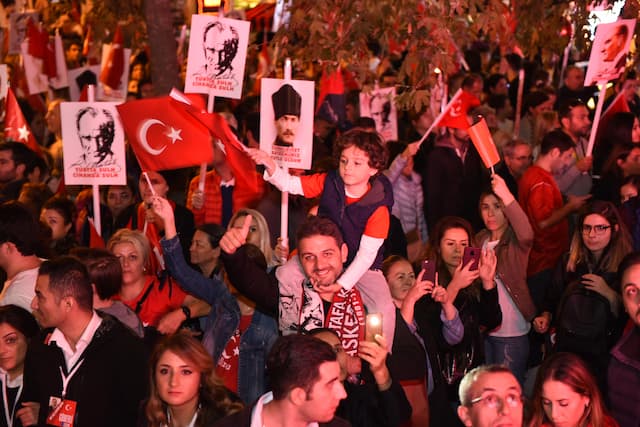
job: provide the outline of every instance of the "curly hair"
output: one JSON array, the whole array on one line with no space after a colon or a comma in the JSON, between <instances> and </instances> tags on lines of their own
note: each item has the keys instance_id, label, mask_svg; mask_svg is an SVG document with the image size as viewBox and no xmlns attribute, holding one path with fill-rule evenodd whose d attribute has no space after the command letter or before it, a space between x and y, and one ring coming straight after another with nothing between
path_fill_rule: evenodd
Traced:
<instances>
[{"instance_id":1,"label":"curly hair","mask_svg":"<svg viewBox=\"0 0 640 427\"><path fill-rule=\"evenodd\" d=\"M368 165L372 168L376 169L380 172L384 170L387 166L388 158L388 152L381 136L376 132L355 128L346 132L337 139L334 150L334 160L339 163L342 152L349 147L354 146L365 152L369 158Z\"/></svg>"},{"instance_id":2,"label":"curly hair","mask_svg":"<svg viewBox=\"0 0 640 427\"><path fill-rule=\"evenodd\" d=\"M196 427L203 427L208 426L224 416L237 412L242 409L242 403L231 400L229 391L222 385L222 381L215 375L215 364L211 356L205 349L202 344L188 334L179 332L175 334L166 336L156 345L150 359L149 367L150 389L150 396L145 408L145 413L151 427L159 427L168 425L167 414L168 406L160 397L156 380L156 370L160 359L166 352L170 351L191 365L200 374L199 403L200 412L195 424Z\"/></svg>"}]
</instances>

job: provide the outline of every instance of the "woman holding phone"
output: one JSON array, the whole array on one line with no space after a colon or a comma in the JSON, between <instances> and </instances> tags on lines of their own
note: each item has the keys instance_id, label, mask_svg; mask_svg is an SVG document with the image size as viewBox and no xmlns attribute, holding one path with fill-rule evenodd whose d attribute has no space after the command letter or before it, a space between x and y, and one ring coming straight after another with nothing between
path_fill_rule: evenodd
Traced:
<instances>
[{"instance_id":1,"label":"woman holding phone","mask_svg":"<svg viewBox=\"0 0 640 427\"><path fill-rule=\"evenodd\" d=\"M448 390L450 401L457 401L457 385L467 371L483 362L483 341L481 330L492 330L501 324L501 314L495 282L496 257L494 251L488 248L481 250L476 249L480 258L475 269L472 264L476 261L462 262L465 248L471 246L473 235L471 225L463 217L443 217L436 225L430 234L430 242L427 248L427 259L435 264L438 284L446 289L446 301L454 303L464 326L464 337L460 343L452 345L443 340L438 343L438 357L445 380L449 385ZM417 324L431 325L439 330L442 326L441 304L434 301L431 296L427 295L417 301L415 307L415 316Z\"/></svg>"},{"instance_id":2,"label":"woman holding phone","mask_svg":"<svg viewBox=\"0 0 640 427\"><path fill-rule=\"evenodd\" d=\"M481 194L479 206L481 216L486 227L476 237L476 242L483 247L493 247L497 258L496 277L495 281L498 293L498 299L502 313L502 322L499 327L490 331L484 340L485 362L489 364L500 364L508 366L522 385L526 373L529 350L528 334L531 327L531 322L537 312L526 283L526 275L529 253L533 243L534 233L526 214L510 192L504 180L499 175L494 174L491 181L492 191Z\"/></svg>"},{"instance_id":3,"label":"woman holding phone","mask_svg":"<svg viewBox=\"0 0 640 427\"><path fill-rule=\"evenodd\" d=\"M413 409L410 426L447 426L456 421L451 407L447 404L446 385L439 366L436 343L443 340L453 346L463 339L464 329L456 308L448 299L446 289L438 285L430 267L433 263L425 260L425 266L416 279L413 268L407 259L394 254L383 261L382 269L396 307L396 322L394 340L388 362L392 377L399 381ZM436 331L431 324L416 324L414 313L415 302L429 294L434 301L441 304L441 314L442 328Z\"/></svg>"}]
</instances>

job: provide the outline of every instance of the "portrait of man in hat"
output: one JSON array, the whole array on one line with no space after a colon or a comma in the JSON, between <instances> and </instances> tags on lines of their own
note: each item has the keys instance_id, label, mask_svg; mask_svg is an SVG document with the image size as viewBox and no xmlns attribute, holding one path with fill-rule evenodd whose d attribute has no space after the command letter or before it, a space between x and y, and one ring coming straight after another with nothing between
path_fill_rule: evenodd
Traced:
<instances>
[{"instance_id":1,"label":"portrait of man in hat","mask_svg":"<svg viewBox=\"0 0 640 427\"><path fill-rule=\"evenodd\" d=\"M300 122L301 108L302 99L299 93L289 84L283 84L280 89L272 94L272 101L275 121L275 125L277 133L276 139L273 145L287 147L292 147L296 138L297 133Z\"/></svg>"}]
</instances>

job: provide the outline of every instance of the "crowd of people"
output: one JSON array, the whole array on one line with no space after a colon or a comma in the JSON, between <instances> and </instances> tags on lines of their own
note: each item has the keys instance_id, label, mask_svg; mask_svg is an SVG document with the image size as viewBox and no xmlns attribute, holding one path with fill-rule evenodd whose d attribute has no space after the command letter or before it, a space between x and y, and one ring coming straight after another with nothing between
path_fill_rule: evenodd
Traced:
<instances>
[{"instance_id":1,"label":"crowd of people","mask_svg":"<svg viewBox=\"0 0 640 427\"><path fill-rule=\"evenodd\" d=\"M103 185L98 196L89 188L63 185L60 105L66 94L47 100L46 130L40 134L41 154L14 140L0 141L0 268L5 276L0 298L0 381L3 387L0 426L191 426L486 426L627 427L640 425L640 255L640 129L639 81L632 70L616 81L604 105L623 103L625 111L607 111L597 129L593 126L592 87L584 87L584 69L569 64L556 91L543 67L528 62L524 94L517 94L522 57L496 54L488 63L468 61L473 70L449 76L449 95L460 89L476 101L465 113L469 125L480 115L485 118L501 157L494 174L484 164L464 125L440 125L422 142L418 142L439 113L431 104L397 117L398 140L385 140L374 118L359 116L358 89L347 92L344 121L317 115L313 123L313 170L286 170L259 147L260 95L249 93L239 101L216 104L256 167L239 172L218 143L202 184L197 170L171 171L142 170L127 146L127 185ZM147 58L137 53L131 62L130 98L151 97ZM371 68L382 86L401 85L393 58L378 58ZM281 238L280 195L289 193L287 239ZM74 38L68 39L68 65L81 66L80 43ZM100 237L95 234L93 197L100 197ZM597 132L593 154L587 149L590 134ZM521 117L515 118L518 96L522 97Z\"/></svg>"}]
</instances>

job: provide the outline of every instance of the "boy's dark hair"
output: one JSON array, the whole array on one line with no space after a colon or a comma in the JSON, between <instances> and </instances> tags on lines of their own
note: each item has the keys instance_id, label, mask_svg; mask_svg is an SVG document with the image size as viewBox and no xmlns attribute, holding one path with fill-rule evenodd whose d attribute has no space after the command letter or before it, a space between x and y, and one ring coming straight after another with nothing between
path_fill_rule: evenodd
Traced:
<instances>
[{"instance_id":1,"label":"boy's dark hair","mask_svg":"<svg viewBox=\"0 0 640 427\"><path fill-rule=\"evenodd\" d=\"M341 135L336 141L334 152L334 157L338 163L342 152L347 148L354 146L362 150L368 155L369 159L368 163L370 167L376 169L380 172L385 169L387 165L388 153L381 136L376 131L367 131L362 129L354 128Z\"/></svg>"},{"instance_id":2,"label":"boy's dark hair","mask_svg":"<svg viewBox=\"0 0 640 427\"><path fill-rule=\"evenodd\" d=\"M79 307L85 311L91 311L93 306L93 294L90 277L86 268L82 262L77 258L70 256L61 256L52 260L44 261L39 268L39 275L49 275L49 288L54 295L57 302L61 299L68 296L73 297L77 302Z\"/></svg>"},{"instance_id":3,"label":"boy's dark hair","mask_svg":"<svg viewBox=\"0 0 640 427\"><path fill-rule=\"evenodd\" d=\"M310 393L313 386L319 377L319 367L322 363L336 361L337 357L331 346L327 343L317 338L306 335L287 335L279 338L272 347L267 360L267 367L274 399L283 400L291 390L299 387Z\"/></svg>"},{"instance_id":4,"label":"boy's dark hair","mask_svg":"<svg viewBox=\"0 0 640 427\"><path fill-rule=\"evenodd\" d=\"M95 285L95 289L100 299L105 300L109 299L116 295L120 292L122 283L122 268L119 259L113 254L105 249L95 248L75 248L71 250L71 255L75 256L80 259L87 269L91 283Z\"/></svg>"},{"instance_id":5,"label":"boy's dark hair","mask_svg":"<svg viewBox=\"0 0 640 427\"><path fill-rule=\"evenodd\" d=\"M40 248L38 223L28 209L20 203L13 201L0 204L0 243L10 242L14 244L19 252L24 256L28 256L35 255Z\"/></svg>"},{"instance_id":6,"label":"boy's dark hair","mask_svg":"<svg viewBox=\"0 0 640 427\"><path fill-rule=\"evenodd\" d=\"M305 222L298 229L296 236L298 243L302 239L317 235L333 237L338 247L341 247L344 242L342 234L338 226L334 222L327 218L316 216L309 216Z\"/></svg>"},{"instance_id":7,"label":"boy's dark hair","mask_svg":"<svg viewBox=\"0 0 640 427\"><path fill-rule=\"evenodd\" d=\"M556 129L549 132L544 136L540 148L540 154L545 155L549 153L553 148L558 148L562 154L566 151L575 147L574 143L570 136L560 129Z\"/></svg>"}]
</instances>

